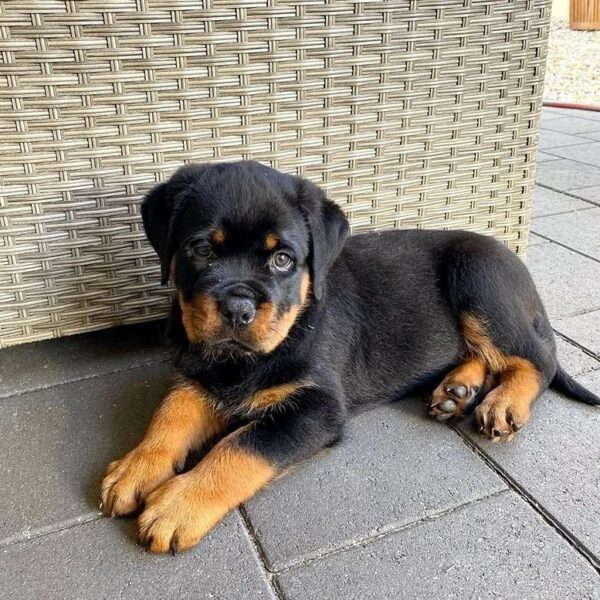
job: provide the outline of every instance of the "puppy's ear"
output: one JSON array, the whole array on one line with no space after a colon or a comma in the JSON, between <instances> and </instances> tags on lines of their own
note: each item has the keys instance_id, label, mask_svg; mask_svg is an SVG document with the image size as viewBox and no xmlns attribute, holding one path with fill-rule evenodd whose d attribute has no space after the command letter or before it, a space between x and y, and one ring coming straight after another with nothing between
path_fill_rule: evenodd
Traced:
<instances>
[{"instance_id":1,"label":"puppy's ear","mask_svg":"<svg viewBox=\"0 0 600 600\"><path fill-rule=\"evenodd\" d=\"M173 236L180 203L167 182L157 185L146 195L141 206L143 224L148 239L159 257L161 266L161 285L166 285L169 281L171 260L175 252Z\"/></svg>"},{"instance_id":2,"label":"puppy's ear","mask_svg":"<svg viewBox=\"0 0 600 600\"><path fill-rule=\"evenodd\" d=\"M299 206L307 221L311 238L310 245L309 266L312 277L312 287L314 295L318 301L322 298L325 279L329 269L340 253L349 232L349 224L342 210L333 202L327 199L323 190L311 182L301 178L296 178Z\"/></svg>"}]
</instances>

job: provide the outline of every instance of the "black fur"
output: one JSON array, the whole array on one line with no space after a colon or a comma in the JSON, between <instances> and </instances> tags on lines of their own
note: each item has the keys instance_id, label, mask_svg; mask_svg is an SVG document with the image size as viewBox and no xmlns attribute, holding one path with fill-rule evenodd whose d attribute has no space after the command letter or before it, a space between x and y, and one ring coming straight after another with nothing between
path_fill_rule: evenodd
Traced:
<instances>
[{"instance_id":1,"label":"black fur","mask_svg":"<svg viewBox=\"0 0 600 600\"><path fill-rule=\"evenodd\" d=\"M163 281L167 280L172 257L176 257L174 280L181 297L190 302L204 292L218 301L223 288L241 281L256 304L271 302L281 314L299 302L302 273L308 270L312 286L308 301L284 340L270 353L259 352L239 331L220 332L217 337L190 343L181 318L181 306L175 300L171 317L170 334L177 348L176 365L187 378L200 382L213 396L216 410L238 423L255 420L257 424L237 440L280 466L290 465L338 439L348 413L358 406L390 401L432 389L460 360L465 350L459 322L459 313L467 311L484 319L491 340L502 352L530 360L541 373L543 389L552 383L571 397L598 405L600 399L574 382L558 367L553 334L541 301L524 264L497 240L464 231L392 231L348 237L348 221L315 184L283 174L251 161L184 167L148 195L143 206L144 227L161 260ZM250 413L244 403L255 391L292 381L308 381L312 383L266 413ZM271 253L262 246L266 233L273 231L295 258L293 271L277 275L268 267ZM226 240L222 247L212 247L209 236L215 228L223 228ZM211 244L210 258L195 256L197 244Z\"/></svg>"}]
</instances>

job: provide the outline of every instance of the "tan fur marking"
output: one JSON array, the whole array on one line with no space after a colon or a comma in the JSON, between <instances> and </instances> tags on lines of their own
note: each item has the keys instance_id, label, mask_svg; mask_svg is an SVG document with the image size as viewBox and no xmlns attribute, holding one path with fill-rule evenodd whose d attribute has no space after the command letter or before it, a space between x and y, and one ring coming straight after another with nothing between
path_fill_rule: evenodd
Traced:
<instances>
[{"instance_id":1,"label":"tan fur marking","mask_svg":"<svg viewBox=\"0 0 600 600\"><path fill-rule=\"evenodd\" d=\"M253 496L277 475L275 467L250 451L235 447L234 441L238 431L219 442L199 464L187 474L173 478L148 497L145 510L139 519L139 538L144 543L148 543L152 552L166 552L170 550L186 550L197 543L230 511Z\"/></svg>"},{"instance_id":2,"label":"tan fur marking","mask_svg":"<svg viewBox=\"0 0 600 600\"><path fill-rule=\"evenodd\" d=\"M256 391L244 404L252 411L265 411L283 402L299 390L311 385L307 383L291 382L274 386Z\"/></svg>"},{"instance_id":3,"label":"tan fur marking","mask_svg":"<svg viewBox=\"0 0 600 600\"><path fill-rule=\"evenodd\" d=\"M210 339L217 334L222 324L216 301L211 297L206 294L202 294L195 298L193 302L187 302L179 292L179 300L182 313L182 322L188 338L190 342L195 343Z\"/></svg>"},{"instance_id":4,"label":"tan fur marking","mask_svg":"<svg viewBox=\"0 0 600 600\"><path fill-rule=\"evenodd\" d=\"M489 338L484 323L479 319L473 315L464 312L461 316L463 334L470 354L481 357L492 373L497 373L503 371L506 367L506 355L496 348Z\"/></svg>"},{"instance_id":5,"label":"tan fur marking","mask_svg":"<svg viewBox=\"0 0 600 600\"><path fill-rule=\"evenodd\" d=\"M506 358L506 368L499 376L499 385L489 393L475 411L476 420L482 433L495 440L501 437L512 440L513 434L526 424L529 419L532 403L538 396L541 390L541 375L534 365L529 361L520 357L510 356Z\"/></svg>"},{"instance_id":6,"label":"tan fur marking","mask_svg":"<svg viewBox=\"0 0 600 600\"><path fill-rule=\"evenodd\" d=\"M223 229L219 228L217 228L212 232L211 237L212 240L214 244L221 245L225 242L225 233Z\"/></svg>"},{"instance_id":7,"label":"tan fur marking","mask_svg":"<svg viewBox=\"0 0 600 600\"><path fill-rule=\"evenodd\" d=\"M481 387L485 381L486 371L486 367L484 361L479 357L470 357L450 373L446 379L453 382L461 383L469 387Z\"/></svg>"},{"instance_id":8,"label":"tan fur marking","mask_svg":"<svg viewBox=\"0 0 600 600\"><path fill-rule=\"evenodd\" d=\"M177 264L176 260L176 256L173 256L171 260L170 268L171 278L174 280L176 269L176 264Z\"/></svg>"},{"instance_id":9,"label":"tan fur marking","mask_svg":"<svg viewBox=\"0 0 600 600\"><path fill-rule=\"evenodd\" d=\"M268 233L265 238L264 246L266 250L270 251L276 248L278 244L279 240L276 234L272 233Z\"/></svg>"},{"instance_id":10,"label":"tan fur marking","mask_svg":"<svg viewBox=\"0 0 600 600\"><path fill-rule=\"evenodd\" d=\"M135 511L147 495L174 475L174 469L184 463L188 453L225 428L225 422L214 414L207 400L206 393L200 387L185 384L178 387L169 394L155 413L142 442L121 459L110 464L102 484L102 503L104 513L111 516L128 514Z\"/></svg>"},{"instance_id":11,"label":"tan fur marking","mask_svg":"<svg viewBox=\"0 0 600 600\"><path fill-rule=\"evenodd\" d=\"M265 302L259 308L256 318L251 327L250 332L256 344L260 346L261 350L266 353L273 351L287 336L290 329L304 308L306 304L310 287L310 279L307 271L305 271L302 277L300 293L300 303L291 307L289 311L279 316L278 316L276 307L271 303Z\"/></svg>"},{"instance_id":12,"label":"tan fur marking","mask_svg":"<svg viewBox=\"0 0 600 600\"><path fill-rule=\"evenodd\" d=\"M506 369L500 374L500 384L507 396L511 397L510 403L512 409L515 409L520 414L524 411L528 413L531 404L540 392L541 383L539 370L529 361L519 357L512 356L507 358L507 364Z\"/></svg>"}]
</instances>

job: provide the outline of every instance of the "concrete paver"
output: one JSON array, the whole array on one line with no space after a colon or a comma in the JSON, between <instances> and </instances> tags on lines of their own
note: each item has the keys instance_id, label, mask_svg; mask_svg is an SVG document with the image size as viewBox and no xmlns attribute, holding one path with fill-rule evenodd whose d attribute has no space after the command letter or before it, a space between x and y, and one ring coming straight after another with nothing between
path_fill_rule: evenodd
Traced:
<instances>
[{"instance_id":1,"label":"concrete paver","mask_svg":"<svg viewBox=\"0 0 600 600\"><path fill-rule=\"evenodd\" d=\"M538 163L543 162L559 160L560 158L551 154L543 152L542 153L541 151L537 153L536 160Z\"/></svg>"},{"instance_id":2,"label":"concrete paver","mask_svg":"<svg viewBox=\"0 0 600 600\"><path fill-rule=\"evenodd\" d=\"M593 208L577 212L569 212L552 216L547 216L535 220L531 226L533 232L550 239L600 261L600 207Z\"/></svg>"},{"instance_id":3,"label":"concrete paver","mask_svg":"<svg viewBox=\"0 0 600 600\"><path fill-rule=\"evenodd\" d=\"M600 206L600 186L589 186L591 187L586 187L574 189L569 191L569 194L585 200L590 203L595 205Z\"/></svg>"},{"instance_id":4,"label":"concrete paver","mask_svg":"<svg viewBox=\"0 0 600 600\"><path fill-rule=\"evenodd\" d=\"M169 354L163 341L164 321L123 327L92 333L73 336L31 344L15 346L0 350L0 398L15 394L114 371L169 360Z\"/></svg>"},{"instance_id":5,"label":"concrete paver","mask_svg":"<svg viewBox=\"0 0 600 600\"><path fill-rule=\"evenodd\" d=\"M557 336L556 338L557 354L559 362L568 373L574 376L600 369L600 359L592 357L571 344Z\"/></svg>"},{"instance_id":6,"label":"concrete paver","mask_svg":"<svg viewBox=\"0 0 600 600\"><path fill-rule=\"evenodd\" d=\"M501 598L505 600L571 600L596 599L600 597L600 582L593 568L566 542L520 499L511 492L505 492L448 514L440 518L346 551L328 556L319 561L286 571L276 577L288 600L315 598L322 600L408 600L431 598L466 600L485 598Z\"/></svg>"},{"instance_id":7,"label":"concrete paver","mask_svg":"<svg viewBox=\"0 0 600 600\"><path fill-rule=\"evenodd\" d=\"M520 486L524 489L567 530L595 555L600 557L600 503L598 497L600 486L600 476L598 443L600 438L600 409L567 399L552 391L547 391L534 405L530 422L515 437L511 442L495 444L474 433L470 419L460 427L471 440ZM600 369L577 376L577 380L600 394Z\"/></svg>"},{"instance_id":8,"label":"concrete paver","mask_svg":"<svg viewBox=\"0 0 600 600\"><path fill-rule=\"evenodd\" d=\"M600 142L592 142L577 145L554 148L549 151L549 155L569 159L596 166L600 166Z\"/></svg>"},{"instance_id":9,"label":"concrete paver","mask_svg":"<svg viewBox=\"0 0 600 600\"><path fill-rule=\"evenodd\" d=\"M543 162L537 165L535 179L537 183L561 191L567 191L575 189L600 185L600 168L571 160L564 159L560 161Z\"/></svg>"},{"instance_id":10,"label":"concrete paver","mask_svg":"<svg viewBox=\"0 0 600 600\"><path fill-rule=\"evenodd\" d=\"M0 482L0 539L34 535L36 529L89 517L98 512L99 485L107 464L132 448L140 441L154 410L168 389L172 372L169 364L145 367L62 385L0 400Z\"/></svg>"},{"instance_id":11,"label":"concrete paver","mask_svg":"<svg viewBox=\"0 0 600 600\"><path fill-rule=\"evenodd\" d=\"M594 311L588 313L554 321L553 325L555 329L571 339L575 340L598 356L600 356L600 311Z\"/></svg>"},{"instance_id":12,"label":"concrete paver","mask_svg":"<svg viewBox=\"0 0 600 600\"><path fill-rule=\"evenodd\" d=\"M564 133L548 130L542 130L540 133L540 137L538 147L539 151L549 153L553 147L554 148L577 144L581 144L589 141L589 139L583 139L579 136L571 135Z\"/></svg>"},{"instance_id":13,"label":"concrete paver","mask_svg":"<svg viewBox=\"0 0 600 600\"><path fill-rule=\"evenodd\" d=\"M44 536L30 542L17 544L0 550L0 588L13 600L93 600L106 599L139 600L143 598L175 599L275 600L273 594L238 515L234 513L214 530L201 544L188 553L175 556L153 555L135 545L135 521L110 521L105 519Z\"/></svg>"},{"instance_id":14,"label":"concrete paver","mask_svg":"<svg viewBox=\"0 0 600 600\"><path fill-rule=\"evenodd\" d=\"M532 214L533 218L580 210L586 210L595 207L589 203L582 200L551 189L540 186L536 186L534 192L534 196Z\"/></svg>"},{"instance_id":15,"label":"concrete paver","mask_svg":"<svg viewBox=\"0 0 600 600\"><path fill-rule=\"evenodd\" d=\"M600 295L594 282L600 282L600 263L553 243L531 247L528 251L526 261L548 313L551 319L558 319L600 309Z\"/></svg>"},{"instance_id":16,"label":"concrete paver","mask_svg":"<svg viewBox=\"0 0 600 600\"><path fill-rule=\"evenodd\" d=\"M251 501L247 510L270 564L276 569L317 554L423 518L504 489L506 485L478 459L449 428L427 417L424 402L407 401L365 412L351 420L345 440L328 454L305 465Z\"/></svg>"},{"instance_id":17,"label":"concrete paver","mask_svg":"<svg viewBox=\"0 0 600 600\"><path fill-rule=\"evenodd\" d=\"M550 243L550 241L545 239L540 236L535 235L534 233L530 233L529 235L528 242L528 248L539 245L544 244Z\"/></svg>"},{"instance_id":18,"label":"concrete paver","mask_svg":"<svg viewBox=\"0 0 600 600\"><path fill-rule=\"evenodd\" d=\"M594 113L589 112L585 114L586 118L583 118L569 114L557 119L551 119L546 123L544 123L544 129L570 134L577 135L592 131L600 131L600 121L596 118L590 119L589 116Z\"/></svg>"}]
</instances>

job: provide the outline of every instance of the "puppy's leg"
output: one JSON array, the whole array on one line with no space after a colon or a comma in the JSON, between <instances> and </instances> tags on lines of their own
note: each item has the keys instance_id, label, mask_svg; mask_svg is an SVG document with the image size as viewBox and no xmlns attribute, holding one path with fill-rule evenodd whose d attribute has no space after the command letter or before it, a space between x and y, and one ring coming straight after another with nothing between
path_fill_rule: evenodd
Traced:
<instances>
[{"instance_id":1,"label":"puppy's leg","mask_svg":"<svg viewBox=\"0 0 600 600\"><path fill-rule=\"evenodd\" d=\"M506 366L499 376L499 386L492 390L475 410L475 416L480 432L496 442L501 438L512 439L515 433L529 420L532 402L544 391L544 375L528 360L514 356L506 357Z\"/></svg>"},{"instance_id":2,"label":"puppy's leg","mask_svg":"<svg viewBox=\"0 0 600 600\"><path fill-rule=\"evenodd\" d=\"M477 397L489 384L489 379L486 375L486 364L480 357L474 356L468 358L448 374L437 388L433 392L429 401L429 415L443 422L452 417L461 417L468 413L474 407Z\"/></svg>"},{"instance_id":3,"label":"puppy's leg","mask_svg":"<svg viewBox=\"0 0 600 600\"><path fill-rule=\"evenodd\" d=\"M245 426L221 440L194 469L171 479L148 496L145 509L139 518L139 540L155 552L179 551L190 548L206 535L227 513L250 498L287 467L314 454L339 437L342 417L341 410L334 398L319 390L311 388L296 394L292 404Z\"/></svg>"},{"instance_id":4,"label":"puppy's leg","mask_svg":"<svg viewBox=\"0 0 600 600\"><path fill-rule=\"evenodd\" d=\"M212 411L201 388L190 384L180 386L168 395L156 412L142 442L122 458L111 463L101 486L102 510L106 515L113 516L130 514L138 509L148 494L174 475L177 468L182 467L190 450L198 447L209 438L223 430L225 425Z\"/></svg>"}]
</instances>

